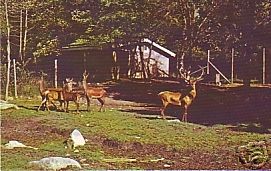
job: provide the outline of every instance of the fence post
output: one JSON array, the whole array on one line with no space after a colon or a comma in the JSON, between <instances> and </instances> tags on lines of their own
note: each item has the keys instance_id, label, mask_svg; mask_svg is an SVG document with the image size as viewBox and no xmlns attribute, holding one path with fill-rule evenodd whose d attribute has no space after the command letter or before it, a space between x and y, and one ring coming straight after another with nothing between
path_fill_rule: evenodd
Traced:
<instances>
[{"instance_id":1,"label":"fence post","mask_svg":"<svg viewBox=\"0 0 271 171\"><path fill-rule=\"evenodd\" d=\"M15 98L18 98L17 89L17 83L16 70L16 62L14 58L13 60L14 74L14 88Z\"/></svg>"},{"instance_id":2,"label":"fence post","mask_svg":"<svg viewBox=\"0 0 271 171\"><path fill-rule=\"evenodd\" d=\"M211 73L210 72L210 50L208 50L207 53L207 74Z\"/></svg>"},{"instance_id":3,"label":"fence post","mask_svg":"<svg viewBox=\"0 0 271 171\"><path fill-rule=\"evenodd\" d=\"M233 84L234 76L234 48L232 48L232 53L231 66L231 84Z\"/></svg>"},{"instance_id":4,"label":"fence post","mask_svg":"<svg viewBox=\"0 0 271 171\"><path fill-rule=\"evenodd\" d=\"M57 59L55 59L55 88L57 88Z\"/></svg>"},{"instance_id":5,"label":"fence post","mask_svg":"<svg viewBox=\"0 0 271 171\"><path fill-rule=\"evenodd\" d=\"M263 73L262 78L263 82L261 83L265 84L265 80L266 68L265 69L266 65L265 67L266 57L266 52L264 47L263 49L263 66L262 70L263 68L262 75Z\"/></svg>"}]
</instances>

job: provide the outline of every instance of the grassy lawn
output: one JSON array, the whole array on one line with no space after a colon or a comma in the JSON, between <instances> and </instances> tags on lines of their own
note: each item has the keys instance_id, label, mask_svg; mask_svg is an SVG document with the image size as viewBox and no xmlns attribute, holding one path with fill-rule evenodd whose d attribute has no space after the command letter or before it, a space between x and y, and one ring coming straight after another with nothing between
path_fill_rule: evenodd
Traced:
<instances>
[{"instance_id":1,"label":"grassy lawn","mask_svg":"<svg viewBox=\"0 0 271 171\"><path fill-rule=\"evenodd\" d=\"M12 109L1 111L1 118L2 124L1 143L2 145L11 140L17 140L25 144L38 148L38 150L24 148L11 150L1 148L1 170L27 169L31 169L27 164L29 161L38 160L44 157L55 156L68 156L78 161L82 161L84 169L202 169L245 169L238 161L235 151L236 147L247 144L248 142L266 140L271 137L270 134L263 134L233 131L230 125L223 125L205 126L196 124L188 123L168 122L161 119L153 119L139 118L132 113L122 112L115 108L108 107L105 112L97 112L98 108L92 105L93 112L89 112L85 111L86 107L84 106L79 109L83 110L78 114L73 113L75 108L72 104L70 113L51 111L35 111L40 100L32 100L20 99L12 102L21 107L19 110ZM63 141L67 139L69 135L74 129L78 129L88 141L85 146L78 148L79 152L75 152L64 147ZM136 161L130 162L124 159L136 159ZM162 161L155 161L154 159L164 158ZM171 167L166 168L165 164ZM266 167L270 167L269 163Z\"/></svg>"}]
</instances>

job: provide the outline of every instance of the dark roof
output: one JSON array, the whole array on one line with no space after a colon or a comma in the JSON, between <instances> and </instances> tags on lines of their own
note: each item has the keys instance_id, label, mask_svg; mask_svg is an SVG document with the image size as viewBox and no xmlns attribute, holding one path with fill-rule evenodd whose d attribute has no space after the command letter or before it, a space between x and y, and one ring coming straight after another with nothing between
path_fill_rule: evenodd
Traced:
<instances>
[{"instance_id":1,"label":"dark roof","mask_svg":"<svg viewBox=\"0 0 271 171\"><path fill-rule=\"evenodd\" d=\"M130 40L127 44L127 42L123 41L120 43L118 43L116 49L121 49L125 50L134 48L137 45L145 45L149 47L152 47L152 51L153 50L168 58L174 58L176 57L176 53L175 53L164 47L150 40L150 39L145 38L138 41L133 41L131 42Z\"/></svg>"},{"instance_id":2,"label":"dark roof","mask_svg":"<svg viewBox=\"0 0 271 171\"><path fill-rule=\"evenodd\" d=\"M111 46L112 45L106 44L104 45L98 46L82 45L71 45L64 47L62 47L61 51L81 51L96 50L107 50L112 49Z\"/></svg>"}]
</instances>

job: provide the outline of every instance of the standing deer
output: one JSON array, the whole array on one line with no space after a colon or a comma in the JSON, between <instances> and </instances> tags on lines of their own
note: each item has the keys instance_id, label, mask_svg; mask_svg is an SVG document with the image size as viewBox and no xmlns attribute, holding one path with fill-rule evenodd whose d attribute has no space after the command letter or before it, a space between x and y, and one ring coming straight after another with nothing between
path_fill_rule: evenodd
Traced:
<instances>
[{"instance_id":1,"label":"standing deer","mask_svg":"<svg viewBox=\"0 0 271 171\"><path fill-rule=\"evenodd\" d=\"M41 78L38 82L39 86L39 91L42 98L42 101L39 107L38 106L38 111L40 110L41 106L44 106L45 104L45 110L46 108L49 112L50 110L47 103L48 99L48 96L49 92L46 88L45 90L44 75L44 73L42 73Z\"/></svg>"},{"instance_id":2,"label":"standing deer","mask_svg":"<svg viewBox=\"0 0 271 171\"><path fill-rule=\"evenodd\" d=\"M76 105L77 109L76 110L78 114L79 112L79 106L80 94L76 92L73 92L72 89L73 84L74 84L76 83L72 80L74 79L66 79L66 82L68 83L63 84L63 89L62 93L63 93L64 106L64 110L65 112L69 112L68 107L69 105L69 101L73 101Z\"/></svg>"},{"instance_id":3,"label":"standing deer","mask_svg":"<svg viewBox=\"0 0 271 171\"><path fill-rule=\"evenodd\" d=\"M161 114L163 119L165 119L165 116L164 111L169 104L171 104L183 107L184 111L183 112L182 120L183 122L187 122L187 111L189 106L191 105L197 94L196 87L196 83L201 80L203 80L204 69L202 67L202 72L200 76L195 79L191 80L190 75L190 74L185 73L187 74L180 73L182 78L190 85L192 89L187 93L186 94L179 92L164 91L159 93L158 95L161 99L163 106L161 110Z\"/></svg>"},{"instance_id":4,"label":"standing deer","mask_svg":"<svg viewBox=\"0 0 271 171\"><path fill-rule=\"evenodd\" d=\"M39 91L42 98L42 101L39 107L38 108L38 112L42 106L46 105L44 106L46 107L48 111L50 111L48 105L50 104L52 104L56 109L57 107L54 102L55 101L59 101L60 103L60 108L62 109L63 98L62 95L62 89L60 88L45 88L45 84L44 77L46 74L42 72L41 78L38 82L39 86ZM47 103L48 101L48 104Z\"/></svg>"},{"instance_id":5,"label":"standing deer","mask_svg":"<svg viewBox=\"0 0 271 171\"><path fill-rule=\"evenodd\" d=\"M102 88L93 87L89 87L87 84L87 79L89 75L86 71L83 74L83 80L82 82L86 97L87 101L87 109L89 112L90 102L91 97L92 99L96 99L100 102L101 106L100 107L99 112L101 112L103 107L105 103L105 99L104 99L107 92Z\"/></svg>"}]
</instances>

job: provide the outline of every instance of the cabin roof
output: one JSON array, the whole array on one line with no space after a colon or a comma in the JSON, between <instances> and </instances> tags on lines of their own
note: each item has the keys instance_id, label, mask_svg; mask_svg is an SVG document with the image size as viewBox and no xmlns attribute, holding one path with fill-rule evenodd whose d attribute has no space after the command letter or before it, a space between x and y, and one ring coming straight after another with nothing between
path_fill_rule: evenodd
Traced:
<instances>
[{"instance_id":1,"label":"cabin roof","mask_svg":"<svg viewBox=\"0 0 271 171\"><path fill-rule=\"evenodd\" d=\"M168 49L151 40L147 38L142 38L144 39L140 39L140 41L134 40L136 41L129 41L129 43L128 43L124 41L120 42L117 46L119 46L116 48L125 49L129 49L133 48L137 45L145 45L152 48L152 50L153 50L168 58L174 58L176 57L176 53L175 53Z\"/></svg>"},{"instance_id":2,"label":"cabin roof","mask_svg":"<svg viewBox=\"0 0 271 171\"><path fill-rule=\"evenodd\" d=\"M106 44L102 46L98 46L82 45L71 45L63 47L62 48L61 50L64 51L82 51L97 50L109 50L110 48L111 47L107 44Z\"/></svg>"},{"instance_id":3,"label":"cabin roof","mask_svg":"<svg viewBox=\"0 0 271 171\"><path fill-rule=\"evenodd\" d=\"M61 51L63 52L76 51L93 51L108 50L119 49L124 50L128 50L132 48L137 45L145 45L149 47L152 47L152 51L153 50L168 58L175 58L177 54L168 49L151 40L147 38L142 38L144 39L140 39L140 41L128 41L124 41L124 43L120 43L115 47L112 48L112 43L107 43L103 45L99 46L81 45L71 45L63 47L62 47Z\"/></svg>"},{"instance_id":4,"label":"cabin roof","mask_svg":"<svg viewBox=\"0 0 271 171\"><path fill-rule=\"evenodd\" d=\"M153 46L154 48L155 46L155 48L159 53L159 51L163 53L166 53L172 57L176 57L176 53L175 53L164 47L150 40L151 39L144 38L143 41L145 43L147 43Z\"/></svg>"}]
</instances>

